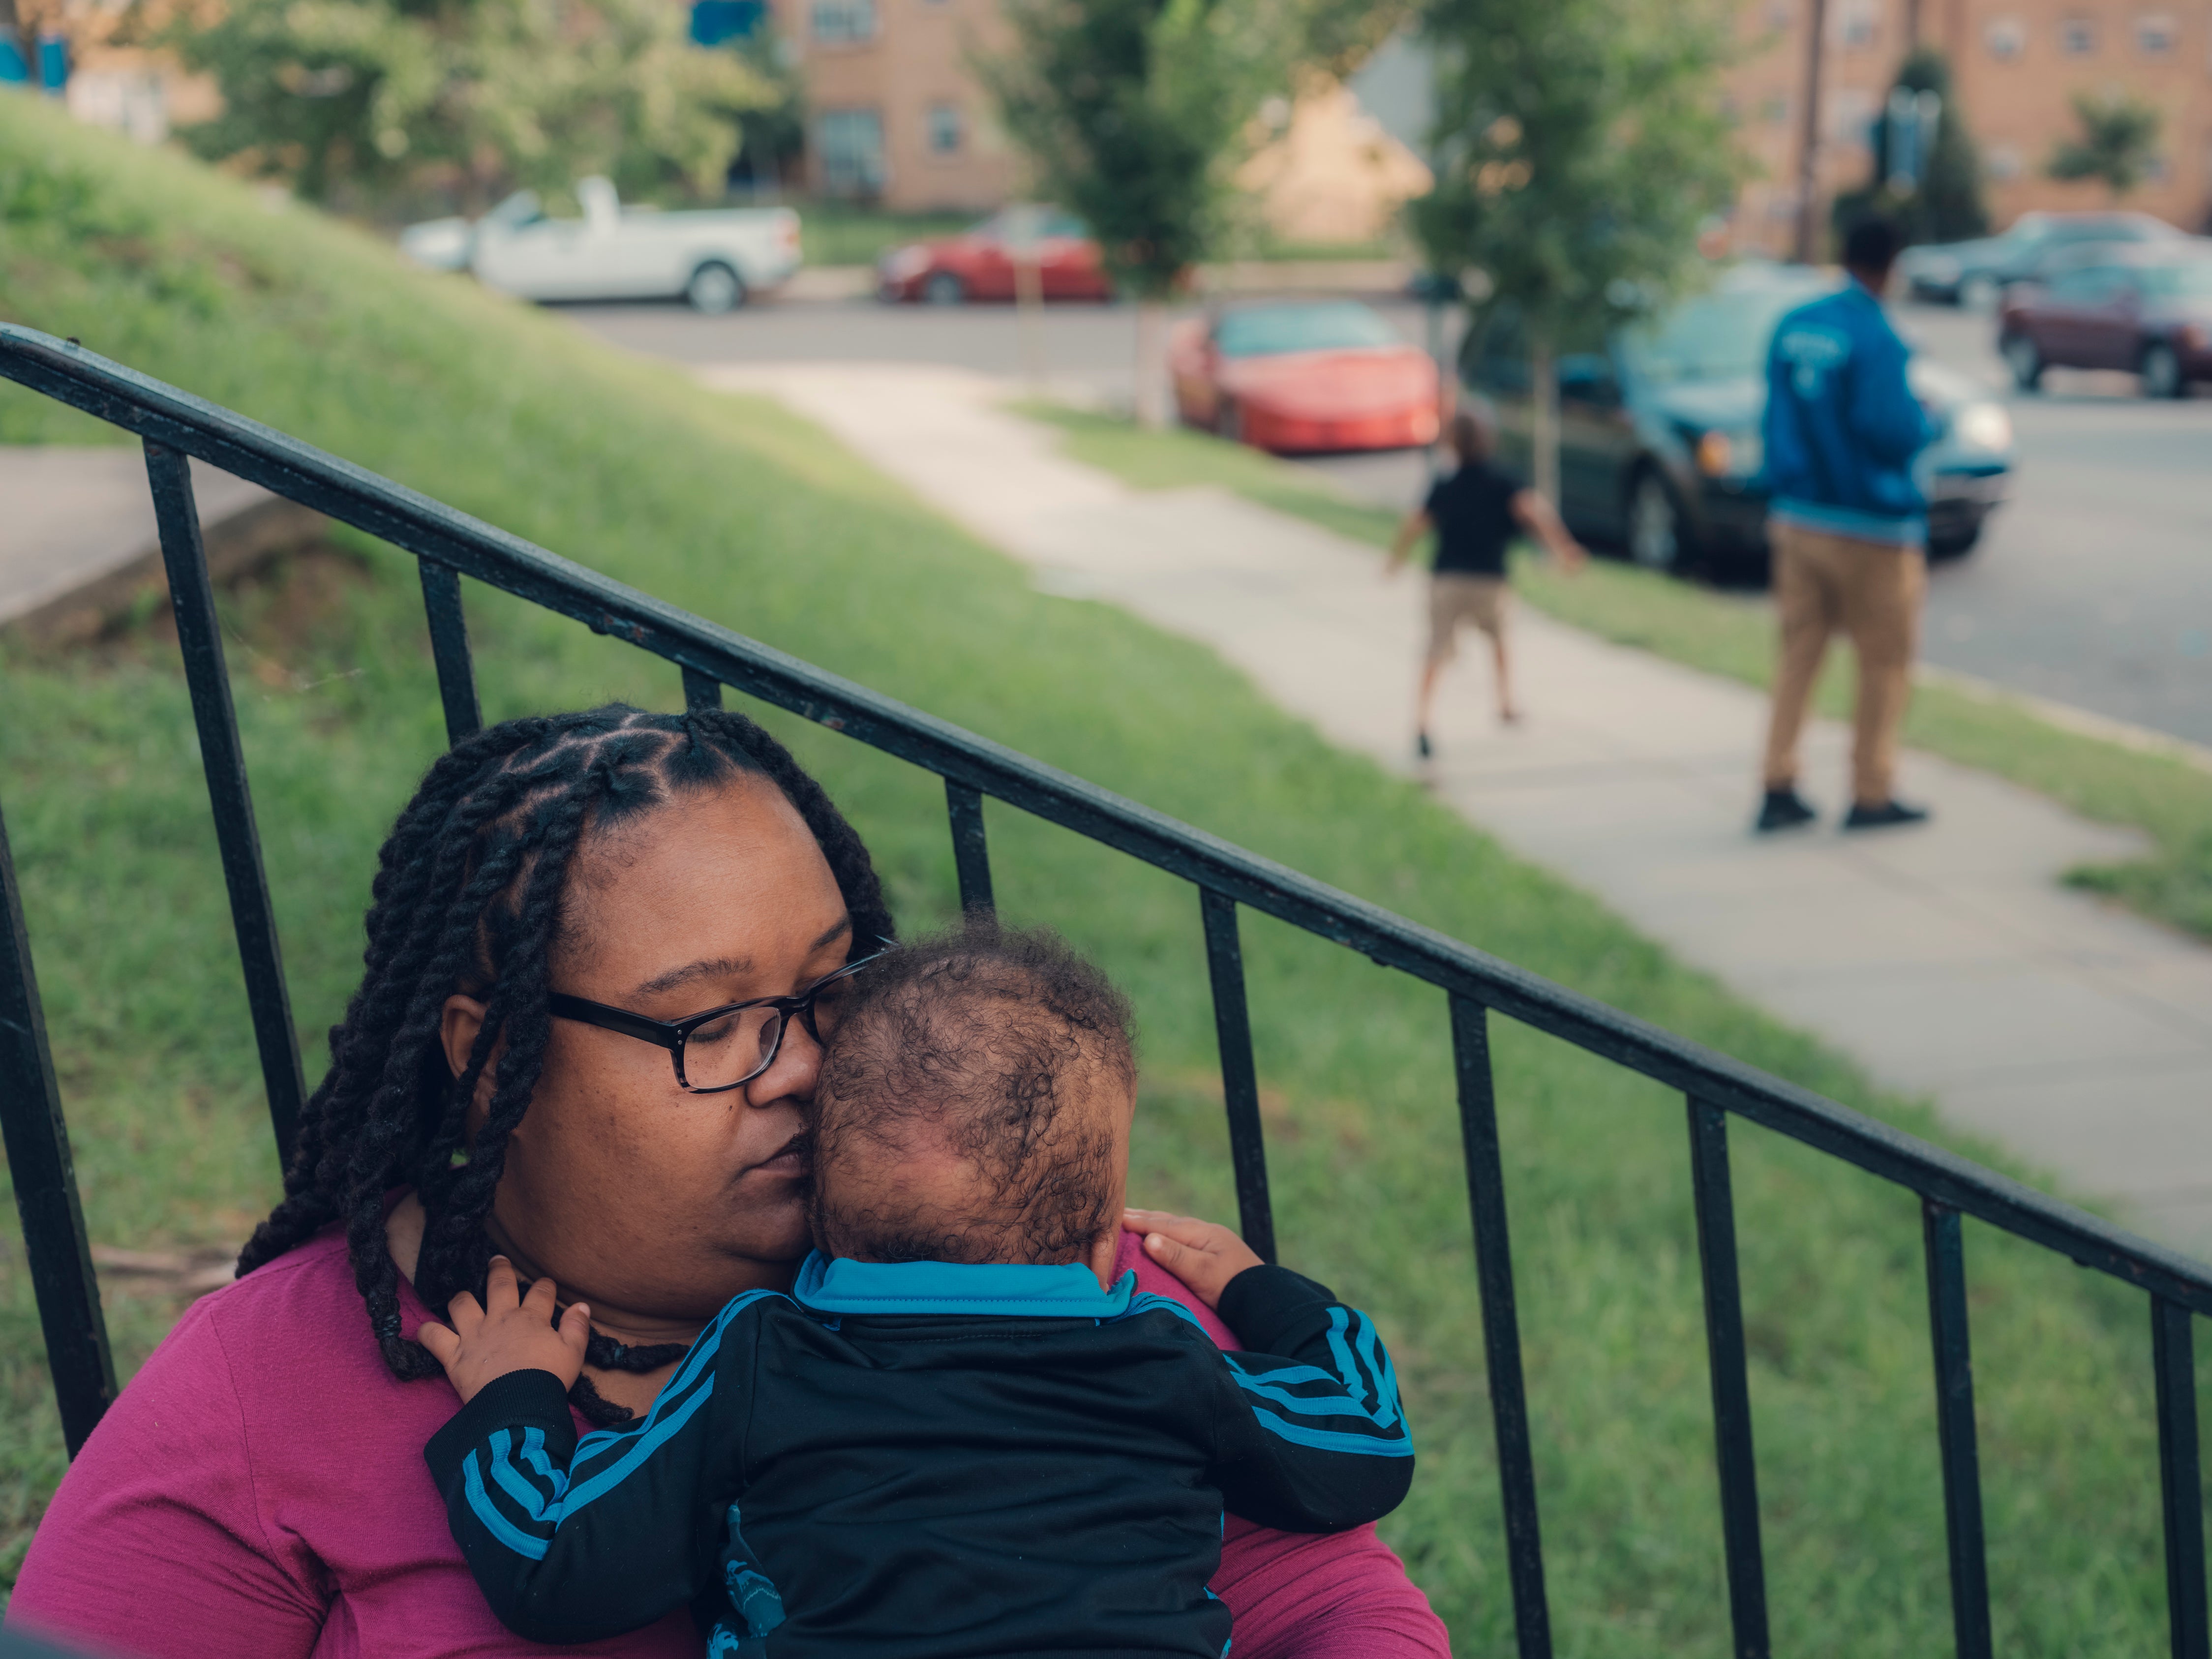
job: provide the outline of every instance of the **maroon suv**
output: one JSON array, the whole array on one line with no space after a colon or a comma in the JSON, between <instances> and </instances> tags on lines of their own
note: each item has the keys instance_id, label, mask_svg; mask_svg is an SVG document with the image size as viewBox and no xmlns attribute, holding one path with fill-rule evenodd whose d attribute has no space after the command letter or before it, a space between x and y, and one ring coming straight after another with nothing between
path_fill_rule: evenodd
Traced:
<instances>
[{"instance_id":1,"label":"maroon suv","mask_svg":"<svg viewBox=\"0 0 2212 1659\"><path fill-rule=\"evenodd\" d=\"M2008 290L2000 313L1998 347L2021 389L2036 390L2046 368L2056 366L2130 370L2139 374L2145 397L2184 397L2192 380L2212 380L2212 243L2195 240L2184 247L2109 244L2084 248L2038 281Z\"/></svg>"}]
</instances>

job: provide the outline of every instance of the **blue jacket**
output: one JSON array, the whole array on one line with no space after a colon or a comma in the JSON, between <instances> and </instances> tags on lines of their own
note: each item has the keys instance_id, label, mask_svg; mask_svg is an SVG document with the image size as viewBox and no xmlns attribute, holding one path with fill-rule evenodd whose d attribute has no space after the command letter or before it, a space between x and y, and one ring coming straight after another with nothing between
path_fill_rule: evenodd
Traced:
<instances>
[{"instance_id":1,"label":"blue jacket","mask_svg":"<svg viewBox=\"0 0 2212 1659\"><path fill-rule=\"evenodd\" d=\"M1793 310L1778 323L1769 353L1764 430L1765 476L1773 515L1814 528L1881 542L1917 544L1924 540L1926 501L1912 475L1912 461L1939 434L1908 386L1906 366L1910 353L1875 297L1853 280L1844 289Z\"/></svg>"},{"instance_id":2,"label":"blue jacket","mask_svg":"<svg viewBox=\"0 0 2212 1659\"><path fill-rule=\"evenodd\" d=\"M1366 1320L1317 1285L1277 1266L1246 1269L1219 1296L1218 1312L1249 1348L1224 1354L1182 1305L1136 1291L1133 1273L1107 1292L1087 1267L859 1262L809 1257L792 1292L740 1295L703 1334L641 1421L578 1438L562 1383L542 1370L507 1374L479 1391L426 1448L462 1553L500 1618L534 1641L582 1644L641 1626L691 1601L710 1659L940 1659L982 1655L1216 1659L1230 1651L1231 1612L1206 1586L1218 1565L1224 1509L1285 1530L1334 1531L1380 1518L1406 1497L1414 1462L1390 1358Z\"/></svg>"}]
</instances>

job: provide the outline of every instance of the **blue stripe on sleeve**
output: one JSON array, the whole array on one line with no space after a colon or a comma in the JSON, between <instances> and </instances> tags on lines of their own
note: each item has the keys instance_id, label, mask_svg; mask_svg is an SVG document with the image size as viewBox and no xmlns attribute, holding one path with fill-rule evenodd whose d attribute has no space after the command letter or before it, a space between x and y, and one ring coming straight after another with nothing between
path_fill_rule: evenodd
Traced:
<instances>
[{"instance_id":1,"label":"blue stripe on sleeve","mask_svg":"<svg viewBox=\"0 0 2212 1659\"><path fill-rule=\"evenodd\" d=\"M503 1428L492 1433L485 1445L492 1481L520 1507L524 1513L533 1522L547 1521L549 1505L558 1506L558 1488L550 1494L533 1485L527 1476L514 1466L511 1432ZM533 1429L527 1432L538 1435L542 1440L542 1431Z\"/></svg>"},{"instance_id":2,"label":"blue stripe on sleeve","mask_svg":"<svg viewBox=\"0 0 2212 1659\"><path fill-rule=\"evenodd\" d=\"M549 1548L546 1541L518 1529L500 1510L483 1485L477 1451L471 1450L463 1462L465 1493L471 1510L498 1542L517 1553L533 1560L543 1560Z\"/></svg>"},{"instance_id":3,"label":"blue stripe on sleeve","mask_svg":"<svg viewBox=\"0 0 2212 1659\"><path fill-rule=\"evenodd\" d=\"M1318 1429L1287 1422L1272 1412L1255 1407L1255 1418L1263 1428L1288 1441L1322 1449L1358 1455L1388 1456L1412 1456L1415 1451L1410 1436L1403 1432L1386 1440L1374 1436Z\"/></svg>"}]
</instances>

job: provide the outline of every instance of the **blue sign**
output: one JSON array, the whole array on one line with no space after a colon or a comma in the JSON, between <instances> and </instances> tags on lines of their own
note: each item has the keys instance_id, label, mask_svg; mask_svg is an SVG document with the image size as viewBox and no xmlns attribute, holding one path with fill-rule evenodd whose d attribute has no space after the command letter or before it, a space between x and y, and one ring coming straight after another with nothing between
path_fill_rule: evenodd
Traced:
<instances>
[{"instance_id":1,"label":"blue sign","mask_svg":"<svg viewBox=\"0 0 2212 1659\"><path fill-rule=\"evenodd\" d=\"M695 44L710 48L734 40L747 39L758 29L765 15L764 0L696 0L690 12L690 37Z\"/></svg>"},{"instance_id":2,"label":"blue sign","mask_svg":"<svg viewBox=\"0 0 2212 1659\"><path fill-rule=\"evenodd\" d=\"M41 89L50 95L59 96L64 88L69 75L68 44L66 39L58 33L41 33L36 44Z\"/></svg>"}]
</instances>

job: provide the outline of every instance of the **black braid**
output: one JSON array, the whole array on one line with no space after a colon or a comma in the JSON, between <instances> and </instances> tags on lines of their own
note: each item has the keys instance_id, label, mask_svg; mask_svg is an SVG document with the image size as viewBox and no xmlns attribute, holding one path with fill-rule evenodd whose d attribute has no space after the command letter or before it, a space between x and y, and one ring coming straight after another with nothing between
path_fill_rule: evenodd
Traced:
<instances>
[{"instance_id":1,"label":"black braid","mask_svg":"<svg viewBox=\"0 0 2212 1659\"><path fill-rule=\"evenodd\" d=\"M399 1275L385 1237L386 1203L393 1188L412 1187L427 1217L415 1288L434 1309L465 1288L482 1292L492 1249L484 1229L502 1172L507 1140L528 1109L549 1036L548 975L571 857L586 835L742 772L764 775L789 799L820 847L851 915L855 951L895 936L876 873L859 836L781 744L744 715L714 709L672 717L614 705L583 713L512 720L471 736L434 763L381 850L366 922L363 980L330 1036L331 1067L304 1107L283 1199L242 1250L238 1271L247 1273L343 1220L356 1285L387 1368L403 1380L438 1375L436 1362L400 1334ZM458 990L484 997L488 1012L461 1076L453 1077L441 1041L442 1006ZM655 1370L683 1354L684 1344L628 1346L594 1331L586 1358L600 1370ZM467 1112L494 1047L506 1043L485 1120L470 1144ZM604 1425L629 1418L580 1378L572 1398L590 1420Z\"/></svg>"}]
</instances>

